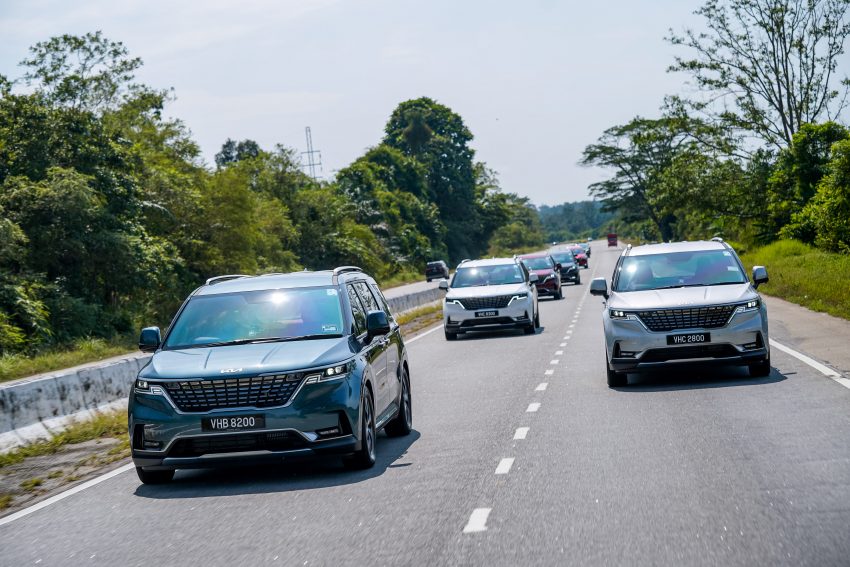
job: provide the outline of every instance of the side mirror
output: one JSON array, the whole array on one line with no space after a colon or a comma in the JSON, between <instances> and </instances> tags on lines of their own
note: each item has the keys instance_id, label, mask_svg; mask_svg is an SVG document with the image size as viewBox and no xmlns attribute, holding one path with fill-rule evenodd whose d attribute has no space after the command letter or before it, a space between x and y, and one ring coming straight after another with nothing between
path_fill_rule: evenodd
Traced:
<instances>
[{"instance_id":1,"label":"side mirror","mask_svg":"<svg viewBox=\"0 0 850 567\"><path fill-rule=\"evenodd\" d=\"M154 326L145 328L141 331L138 344L139 349L143 352L154 352L161 346L161 332L159 327Z\"/></svg>"},{"instance_id":2,"label":"side mirror","mask_svg":"<svg viewBox=\"0 0 850 567\"><path fill-rule=\"evenodd\" d=\"M605 278L594 278L591 282L590 290L590 294L593 295L602 296L606 299L608 299L609 295L607 286L607 282Z\"/></svg>"},{"instance_id":3,"label":"side mirror","mask_svg":"<svg viewBox=\"0 0 850 567\"><path fill-rule=\"evenodd\" d=\"M374 337L387 334L390 332L390 328L387 315L382 311L370 311L367 315L366 323L368 340L371 341Z\"/></svg>"},{"instance_id":4,"label":"side mirror","mask_svg":"<svg viewBox=\"0 0 850 567\"><path fill-rule=\"evenodd\" d=\"M764 266L754 266L752 272L753 283L755 288L758 288L759 284L768 283L769 279L767 271Z\"/></svg>"},{"instance_id":5,"label":"side mirror","mask_svg":"<svg viewBox=\"0 0 850 567\"><path fill-rule=\"evenodd\" d=\"M539 278L537 274L536 273L532 273L529 277L529 283L537 283L539 280Z\"/></svg>"},{"instance_id":6,"label":"side mirror","mask_svg":"<svg viewBox=\"0 0 850 567\"><path fill-rule=\"evenodd\" d=\"M448 285L449 283L447 279L441 279L439 283L439 289L446 291L448 290Z\"/></svg>"}]
</instances>

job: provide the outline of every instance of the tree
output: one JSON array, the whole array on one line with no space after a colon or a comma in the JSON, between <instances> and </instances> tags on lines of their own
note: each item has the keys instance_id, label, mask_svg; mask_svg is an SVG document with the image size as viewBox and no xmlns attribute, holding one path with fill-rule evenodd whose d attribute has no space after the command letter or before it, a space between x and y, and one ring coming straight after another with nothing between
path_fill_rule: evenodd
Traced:
<instances>
[{"instance_id":1,"label":"tree","mask_svg":"<svg viewBox=\"0 0 850 567\"><path fill-rule=\"evenodd\" d=\"M844 52L844 41L850 33L850 27L846 15L850 0L708 0L696 13L704 18L708 31L700 33L687 29L683 35L672 34L667 38L673 45L689 47L696 54L691 58L677 57L669 71L689 73L702 95L687 103L693 110L706 113L713 123L750 134L778 150L791 145L794 134L805 124L836 117L847 105L850 86L846 77L841 80L842 88L835 88L838 59Z\"/></svg>"},{"instance_id":2,"label":"tree","mask_svg":"<svg viewBox=\"0 0 850 567\"><path fill-rule=\"evenodd\" d=\"M677 155L689 150L693 143L687 128L683 128L679 120L664 118L654 120L637 117L625 125L615 126L606 130L596 143L585 147L581 164L587 166L597 166L613 170L613 176L607 180L594 183L589 187L591 194L602 198L606 211L619 210L626 222L650 221L657 231L656 236L666 241L672 239L675 216L671 213L662 181L665 170L671 166Z\"/></svg>"},{"instance_id":3,"label":"tree","mask_svg":"<svg viewBox=\"0 0 850 567\"><path fill-rule=\"evenodd\" d=\"M122 43L110 41L99 31L79 36L64 34L36 44L30 48L30 57L22 61L21 65L28 69L23 78L28 85L35 85L40 94L53 104L67 106L80 110L96 111L116 106L124 96L135 88L131 83L137 70L142 64L141 58L130 58L128 51Z\"/></svg>"},{"instance_id":4,"label":"tree","mask_svg":"<svg viewBox=\"0 0 850 567\"><path fill-rule=\"evenodd\" d=\"M228 138L223 145L221 151L215 155L215 163L219 169L233 163L246 159L254 158L258 157L261 151L260 147L255 141L248 139L238 142Z\"/></svg>"}]
</instances>

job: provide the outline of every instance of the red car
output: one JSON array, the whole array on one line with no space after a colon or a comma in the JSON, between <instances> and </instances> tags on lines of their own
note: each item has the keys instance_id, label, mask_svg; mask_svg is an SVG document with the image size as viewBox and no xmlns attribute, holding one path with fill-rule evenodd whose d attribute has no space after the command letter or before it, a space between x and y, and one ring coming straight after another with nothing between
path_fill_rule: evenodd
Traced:
<instances>
[{"instance_id":1,"label":"red car","mask_svg":"<svg viewBox=\"0 0 850 567\"><path fill-rule=\"evenodd\" d=\"M543 253L531 254L517 256L531 273L537 274L538 280L536 284L538 295L551 295L555 300L563 298L560 273L561 265L554 260L549 254Z\"/></svg>"},{"instance_id":2,"label":"red car","mask_svg":"<svg viewBox=\"0 0 850 567\"><path fill-rule=\"evenodd\" d=\"M576 262L579 266L584 268L588 268L588 258L583 247L577 245L568 247L573 254L576 260Z\"/></svg>"}]
</instances>

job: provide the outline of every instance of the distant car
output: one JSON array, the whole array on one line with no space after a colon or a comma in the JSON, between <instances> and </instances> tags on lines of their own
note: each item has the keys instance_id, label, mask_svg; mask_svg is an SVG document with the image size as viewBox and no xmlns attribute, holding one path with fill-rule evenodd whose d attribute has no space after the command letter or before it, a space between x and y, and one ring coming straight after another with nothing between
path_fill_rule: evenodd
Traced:
<instances>
[{"instance_id":1,"label":"distant car","mask_svg":"<svg viewBox=\"0 0 850 567\"><path fill-rule=\"evenodd\" d=\"M563 298L560 273L561 265L556 262L548 253L538 253L518 256L518 258L530 272L536 274L538 278L536 285L537 289L539 295L549 295L558 300Z\"/></svg>"},{"instance_id":2,"label":"distant car","mask_svg":"<svg viewBox=\"0 0 850 567\"><path fill-rule=\"evenodd\" d=\"M429 282L433 279L449 278L449 270L446 262L440 260L438 261L432 261L427 263L425 271L426 280Z\"/></svg>"},{"instance_id":3,"label":"distant car","mask_svg":"<svg viewBox=\"0 0 850 567\"><path fill-rule=\"evenodd\" d=\"M586 255L584 248L576 244L572 244L568 248L573 254L576 259L576 262L583 268L589 268L587 253Z\"/></svg>"},{"instance_id":4,"label":"distant car","mask_svg":"<svg viewBox=\"0 0 850 567\"><path fill-rule=\"evenodd\" d=\"M627 247L618 260L609 288L605 277L592 280L590 294L604 296L603 326L605 335L607 378L609 387L627 386L627 373L645 371L668 366L701 365L710 363L748 366L750 376L767 377L771 370L767 310L757 291L758 285L769 282L764 266L754 266L751 284L740 260L732 248L722 241L699 241Z\"/></svg>"},{"instance_id":5,"label":"distant car","mask_svg":"<svg viewBox=\"0 0 850 567\"><path fill-rule=\"evenodd\" d=\"M565 281L570 281L576 285L581 284L580 270L575 258L570 250L559 250L550 252L550 254L557 264L561 264L560 272L562 283Z\"/></svg>"},{"instance_id":6,"label":"distant car","mask_svg":"<svg viewBox=\"0 0 850 567\"><path fill-rule=\"evenodd\" d=\"M496 258L484 260L467 260L459 264L450 282L440 282L440 288L447 291L443 309L445 339L456 340L458 334L478 330L483 331L514 328L521 328L527 334L534 334L540 325L538 304L537 275L529 272L521 262L514 258Z\"/></svg>"},{"instance_id":7,"label":"distant car","mask_svg":"<svg viewBox=\"0 0 850 567\"><path fill-rule=\"evenodd\" d=\"M587 257L590 258L591 254L591 248L590 244L586 242L579 243L579 244L585 251Z\"/></svg>"}]
</instances>

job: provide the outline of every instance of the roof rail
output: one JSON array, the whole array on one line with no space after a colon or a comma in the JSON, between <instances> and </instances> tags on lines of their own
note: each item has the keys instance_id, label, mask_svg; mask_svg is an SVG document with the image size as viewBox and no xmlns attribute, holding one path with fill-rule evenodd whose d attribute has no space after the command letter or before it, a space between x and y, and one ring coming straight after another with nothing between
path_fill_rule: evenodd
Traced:
<instances>
[{"instance_id":1,"label":"roof rail","mask_svg":"<svg viewBox=\"0 0 850 567\"><path fill-rule=\"evenodd\" d=\"M715 242L724 243L724 242L723 238L719 237L715 237L711 238L711 241Z\"/></svg>"},{"instance_id":2,"label":"roof rail","mask_svg":"<svg viewBox=\"0 0 850 567\"><path fill-rule=\"evenodd\" d=\"M225 281L248 277L252 276L241 274L231 274L229 275L223 275L210 278L206 280L205 285L213 285Z\"/></svg>"},{"instance_id":3,"label":"roof rail","mask_svg":"<svg viewBox=\"0 0 850 567\"><path fill-rule=\"evenodd\" d=\"M356 271L360 272L364 271L360 267L354 266L341 266L333 269L333 275L339 275L343 273L350 272L354 272Z\"/></svg>"}]
</instances>

